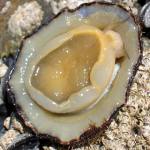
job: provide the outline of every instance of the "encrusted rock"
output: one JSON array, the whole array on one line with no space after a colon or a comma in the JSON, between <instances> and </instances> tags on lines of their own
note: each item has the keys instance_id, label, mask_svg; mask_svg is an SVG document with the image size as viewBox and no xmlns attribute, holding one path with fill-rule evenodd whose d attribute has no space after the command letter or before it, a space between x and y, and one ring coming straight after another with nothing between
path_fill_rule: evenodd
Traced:
<instances>
[{"instance_id":1,"label":"encrusted rock","mask_svg":"<svg viewBox=\"0 0 150 150\"><path fill-rule=\"evenodd\" d=\"M7 146L12 143L12 142L16 137L16 136L20 134L16 131L12 129L10 130L9 130L4 134L5 135L1 137L0 140L0 150L2 149L3 150L7 149Z\"/></svg>"},{"instance_id":2,"label":"encrusted rock","mask_svg":"<svg viewBox=\"0 0 150 150\"><path fill-rule=\"evenodd\" d=\"M133 14L137 15L138 13L138 9L135 7L134 6L137 1L138 0L117 0L118 3L122 5L127 9L132 11Z\"/></svg>"},{"instance_id":3,"label":"encrusted rock","mask_svg":"<svg viewBox=\"0 0 150 150\"><path fill-rule=\"evenodd\" d=\"M69 9L74 9L80 5L84 3L87 3L95 1L96 0L57 0L59 1L53 0L44 0L48 3L50 3L54 13L56 14L60 12L61 10L62 9L66 7L71 8ZM97 1L112 2L117 1L115 0L97 0Z\"/></svg>"},{"instance_id":4,"label":"encrusted rock","mask_svg":"<svg viewBox=\"0 0 150 150\"><path fill-rule=\"evenodd\" d=\"M8 22L8 27L10 32L11 31L14 36L19 35L19 36L23 36L27 34L30 34L35 28L39 27L43 18L44 13L40 5L35 1L30 1L32 2L25 3L22 5L18 7L18 8L10 18Z\"/></svg>"},{"instance_id":5,"label":"encrusted rock","mask_svg":"<svg viewBox=\"0 0 150 150\"><path fill-rule=\"evenodd\" d=\"M6 13L7 11L11 6L11 1L7 1L2 9L1 8L0 15L1 15Z\"/></svg>"}]
</instances>

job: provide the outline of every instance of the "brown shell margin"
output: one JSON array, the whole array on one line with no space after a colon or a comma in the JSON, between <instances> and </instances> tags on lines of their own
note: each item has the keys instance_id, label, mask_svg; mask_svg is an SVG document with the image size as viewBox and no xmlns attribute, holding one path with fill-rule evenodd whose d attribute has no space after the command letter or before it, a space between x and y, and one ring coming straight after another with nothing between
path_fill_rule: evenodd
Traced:
<instances>
[{"instance_id":1,"label":"brown shell margin","mask_svg":"<svg viewBox=\"0 0 150 150\"><path fill-rule=\"evenodd\" d=\"M25 128L27 132L29 132L36 135L39 139L41 141L41 145L51 145L58 148L58 147L62 149L70 149L89 145L94 137L96 137L96 135L101 135L104 131L110 125L111 121L114 117L120 108L126 104L128 98L130 93L130 89L132 85L133 81L134 78L140 64L143 56L142 54L143 52L142 41L141 36L142 38L141 25L140 27L141 23L137 18L135 18L131 11L126 10L123 6L117 4L104 2L94 2L90 3L87 3L83 4L76 8L72 10L65 8L58 14L48 19L46 23L42 24L39 28L30 35L25 38L22 42L20 49L17 50L17 52L13 65L9 69L5 78L3 89L4 100L9 111L13 111L15 112ZM25 115L20 106L16 103L15 96L9 84L9 80L10 80L14 70L15 70L15 65L19 56L20 50L22 49L24 41L25 40L30 37L34 34L38 32L42 27L47 25L67 10L67 11L72 13L76 11L85 6L95 5L94 4L113 6L115 5L119 7L131 16L138 27L139 49L139 57L136 64L134 65L132 71L133 69L132 74L128 82L127 88L125 96L125 103L116 109L110 117L109 119L104 122L102 126L98 127L91 125L89 129L82 134L78 139L74 139L69 142L70 143L63 142L57 137L53 137L49 135L45 134L40 134L32 125L28 120L27 116Z\"/></svg>"}]
</instances>

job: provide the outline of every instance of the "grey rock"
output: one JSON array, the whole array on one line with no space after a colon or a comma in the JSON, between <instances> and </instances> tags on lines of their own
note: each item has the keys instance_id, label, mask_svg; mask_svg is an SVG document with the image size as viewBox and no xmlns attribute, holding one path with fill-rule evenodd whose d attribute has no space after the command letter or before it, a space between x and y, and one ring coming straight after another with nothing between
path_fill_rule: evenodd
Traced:
<instances>
[{"instance_id":1,"label":"grey rock","mask_svg":"<svg viewBox=\"0 0 150 150\"><path fill-rule=\"evenodd\" d=\"M141 10L141 11L140 15L143 23L146 28L150 28L150 2L147 2L149 3L145 4Z\"/></svg>"}]
</instances>

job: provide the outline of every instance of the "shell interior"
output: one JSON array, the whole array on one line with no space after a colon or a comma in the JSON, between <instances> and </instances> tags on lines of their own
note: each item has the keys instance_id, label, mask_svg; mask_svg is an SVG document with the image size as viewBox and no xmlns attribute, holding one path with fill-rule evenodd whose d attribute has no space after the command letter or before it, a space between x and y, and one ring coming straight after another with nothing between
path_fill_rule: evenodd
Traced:
<instances>
[{"instance_id":1,"label":"shell interior","mask_svg":"<svg viewBox=\"0 0 150 150\"><path fill-rule=\"evenodd\" d=\"M80 8L74 12L65 12L61 14L54 19L46 26L45 26L35 34L25 40L24 44L20 53L16 66L16 68L10 81L10 85L16 97L16 102L21 108L24 113L35 129L41 134L47 134L59 138L63 142L68 142L74 139L78 139L88 128L89 130L91 124L97 127L102 126L105 121L108 120L112 113L120 106L125 102L125 95L128 83L129 80L132 74L132 70L138 59L139 53L139 49L138 28L130 14L123 9L115 5L111 5L101 4L96 3ZM31 70L27 67L33 65L30 63L38 58L43 55L43 49L46 45L50 46L48 43L57 37L74 29L83 25L89 25L98 28L102 30L110 29L120 34L124 46L125 56L119 61L120 69L106 95L101 98L92 108L82 112L59 115L48 111L44 109L34 101L32 99L25 86L25 76L30 73ZM72 67L74 58L70 54L69 56L71 60L69 66L65 64L67 60L65 58L65 52L56 50L52 52L43 59L42 58L34 69L37 70L38 66L48 63L54 64L57 60L65 60L63 65L68 67ZM76 91L81 89L82 85L78 87L75 83L69 83L70 88L64 94L61 99L54 98L58 104L62 101L64 101L72 91ZM82 51L82 54L90 56L91 61L87 62L91 65L88 65L92 67L96 60L99 52L95 50L93 54ZM37 81L36 77L33 77L32 84L40 89L44 90L45 83L41 83L43 79L41 75ZM76 64L79 66L76 71L79 73L85 65L85 59L81 56L76 60L81 61L82 65ZM88 78L90 76L84 76L87 77L83 83L83 87L91 84ZM74 69L72 69L71 76L71 80L77 81L75 74ZM47 70L45 67L45 70L41 70L40 74L41 73L47 74ZM61 87L66 86L68 87L68 83L62 83ZM52 83L54 81L46 76L47 80L51 80ZM95 38L91 36L92 37L86 39L87 43L90 38ZM54 70L50 69L50 71L52 75ZM45 89L45 93L48 95L47 89ZM49 96L53 97L55 95L51 94ZM55 57L60 53L60 54L56 59ZM49 85L50 88L53 85ZM80 46L79 49L77 48L80 52ZM61 58L58 57L61 55ZM82 74L80 77L82 78Z\"/></svg>"}]
</instances>

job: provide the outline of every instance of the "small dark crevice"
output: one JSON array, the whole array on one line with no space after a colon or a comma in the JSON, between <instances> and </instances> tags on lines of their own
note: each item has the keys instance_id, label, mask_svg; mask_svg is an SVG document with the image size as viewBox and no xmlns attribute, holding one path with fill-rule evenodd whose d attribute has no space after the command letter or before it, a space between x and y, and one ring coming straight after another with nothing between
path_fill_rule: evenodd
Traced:
<instances>
[{"instance_id":1,"label":"small dark crevice","mask_svg":"<svg viewBox=\"0 0 150 150\"><path fill-rule=\"evenodd\" d=\"M8 55L10 56L4 57L2 59L3 63L9 67L14 63L15 57L15 53L14 55L12 54Z\"/></svg>"},{"instance_id":2,"label":"small dark crevice","mask_svg":"<svg viewBox=\"0 0 150 150\"><path fill-rule=\"evenodd\" d=\"M138 0L138 3L142 6L144 6L146 3L150 1L150 0Z\"/></svg>"},{"instance_id":3,"label":"small dark crevice","mask_svg":"<svg viewBox=\"0 0 150 150\"><path fill-rule=\"evenodd\" d=\"M137 126L136 126L132 128L133 133L137 135L140 135L140 128Z\"/></svg>"}]
</instances>

